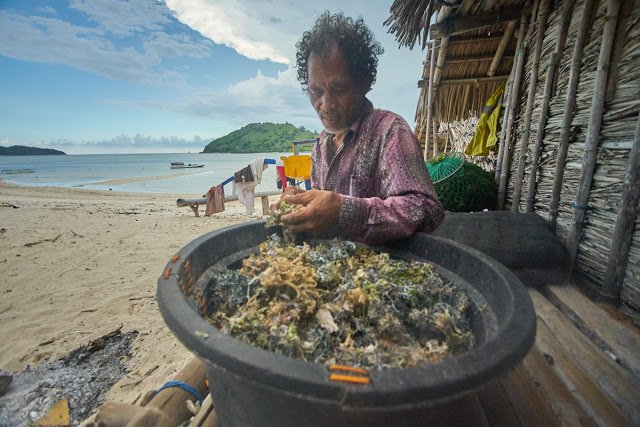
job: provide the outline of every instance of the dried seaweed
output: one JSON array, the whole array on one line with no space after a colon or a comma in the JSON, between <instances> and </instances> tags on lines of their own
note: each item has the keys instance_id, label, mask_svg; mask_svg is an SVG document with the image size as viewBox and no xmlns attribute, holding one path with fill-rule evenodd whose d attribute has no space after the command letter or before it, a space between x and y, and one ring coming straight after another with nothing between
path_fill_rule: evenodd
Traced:
<instances>
[{"instance_id":1,"label":"dried seaweed","mask_svg":"<svg viewBox=\"0 0 640 427\"><path fill-rule=\"evenodd\" d=\"M390 258L389 254L375 252L371 248L340 240L325 241L312 246L306 243L301 246L286 243L276 234L260 245L259 252L244 259L240 270L226 270L214 276L208 284L209 296L207 303L210 322L222 331L257 347L291 357L319 363L384 368L415 366L424 363L436 363L469 350L475 343L468 316L470 301L465 291L436 272L431 264Z\"/></svg>"},{"instance_id":2,"label":"dried seaweed","mask_svg":"<svg viewBox=\"0 0 640 427\"><path fill-rule=\"evenodd\" d=\"M277 210L267 217L265 225L267 227L272 227L282 225L281 217L286 214L294 212L303 206L302 205L296 204L289 204L285 201L281 201ZM283 230L283 234L285 242L291 243L295 241L295 236L293 232L284 228Z\"/></svg>"}]
</instances>

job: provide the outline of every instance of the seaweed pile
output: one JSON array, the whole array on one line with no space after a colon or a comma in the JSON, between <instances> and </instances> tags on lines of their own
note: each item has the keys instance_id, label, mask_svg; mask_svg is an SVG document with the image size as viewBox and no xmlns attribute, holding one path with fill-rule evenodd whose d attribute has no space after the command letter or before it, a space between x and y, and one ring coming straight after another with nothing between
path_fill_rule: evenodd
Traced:
<instances>
[{"instance_id":1,"label":"seaweed pile","mask_svg":"<svg viewBox=\"0 0 640 427\"><path fill-rule=\"evenodd\" d=\"M370 248L346 241L334 240L311 245L295 246L274 234L259 246L259 252L244 259L240 270L227 269L214 275L207 285L207 311L210 322L220 330L249 344L287 356L325 364L335 363L360 367L392 368L413 366L424 363L436 363L469 350L476 343L468 319L470 304L466 291L439 275L430 264L390 258L387 253L377 253Z\"/></svg>"}]
</instances>

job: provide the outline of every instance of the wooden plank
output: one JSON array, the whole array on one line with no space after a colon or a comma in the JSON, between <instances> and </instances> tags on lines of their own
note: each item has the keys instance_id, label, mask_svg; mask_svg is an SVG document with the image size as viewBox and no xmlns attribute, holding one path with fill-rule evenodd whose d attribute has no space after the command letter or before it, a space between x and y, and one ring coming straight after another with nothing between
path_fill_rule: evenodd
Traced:
<instances>
[{"instance_id":1,"label":"wooden plank","mask_svg":"<svg viewBox=\"0 0 640 427\"><path fill-rule=\"evenodd\" d=\"M489 425L494 426L514 426L520 424L518 416L501 383L497 380L493 380L484 388L477 393L478 398L482 406L483 411Z\"/></svg>"},{"instance_id":2,"label":"wooden plank","mask_svg":"<svg viewBox=\"0 0 640 427\"><path fill-rule=\"evenodd\" d=\"M631 421L607 394L602 391L591 379L588 372L584 371L555 338L541 318L537 328L536 344L556 374L565 384L578 401L582 403L586 412L600 425L629 425Z\"/></svg>"},{"instance_id":3,"label":"wooden plank","mask_svg":"<svg viewBox=\"0 0 640 427\"><path fill-rule=\"evenodd\" d=\"M472 31L518 19L522 13L522 6L512 6L497 10L493 12L475 15L460 16L454 15L447 18L441 23L437 23L430 26L430 31L432 39L437 39L446 36L452 36Z\"/></svg>"},{"instance_id":4,"label":"wooden plank","mask_svg":"<svg viewBox=\"0 0 640 427\"><path fill-rule=\"evenodd\" d=\"M549 403L543 396L539 387L522 363L500 380L519 419L519 424L525 426L559 426L561 425Z\"/></svg>"},{"instance_id":5,"label":"wooden plank","mask_svg":"<svg viewBox=\"0 0 640 427\"><path fill-rule=\"evenodd\" d=\"M638 404L640 400L640 380L629 373L616 363L577 329L575 325L553 305L536 290L531 289L530 294L534 304L536 312L539 318L548 328L550 332L567 353L584 371L589 373L591 380L619 406L625 414L630 414L631 419L640 420L640 408Z\"/></svg>"},{"instance_id":6,"label":"wooden plank","mask_svg":"<svg viewBox=\"0 0 640 427\"><path fill-rule=\"evenodd\" d=\"M554 413L562 425L586 426L585 425L595 426L596 422L587 414L573 394L551 368L547 360L536 343L531 351L523 361L524 366L532 377L539 388L542 395L549 403Z\"/></svg>"},{"instance_id":7,"label":"wooden plank","mask_svg":"<svg viewBox=\"0 0 640 427\"><path fill-rule=\"evenodd\" d=\"M573 286L549 285L546 289L577 317L589 331L591 331L608 346L623 366L627 366L640 379L640 332L637 328L625 325L612 318L608 312L599 307Z\"/></svg>"}]
</instances>

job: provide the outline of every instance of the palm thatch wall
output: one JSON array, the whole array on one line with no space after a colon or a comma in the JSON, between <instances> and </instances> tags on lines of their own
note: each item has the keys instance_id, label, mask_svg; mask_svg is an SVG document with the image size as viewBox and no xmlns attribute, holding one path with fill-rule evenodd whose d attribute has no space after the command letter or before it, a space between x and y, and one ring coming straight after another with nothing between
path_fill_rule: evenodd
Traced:
<instances>
[{"instance_id":1,"label":"palm thatch wall","mask_svg":"<svg viewBox=\"0 0 640 427\"><path fill-rule=\"evenodd\" d=\"M511 75L507 89L507 103L514 102L516 115L510 140L505 140L508 132L501 133L501 142L505 148L512 144L504 191L504 207L516 211L532 210L550 222L558 236L570 246L576 241L574 272L581 283L601 291L604 283L611 282L611 265L626 261L618 297L623 310L640 319L640 223L637 216L637 197L635 201L635 226L626 231L633 236L624 260L613 259L621 243L612 230L621 222L621 207L625 176L634 165L629 159L634 144L640 144L634 135L640 112L640 0L553 0L511 1L490 0L478 1L464 0L458 8L451 11L446 21L449 28L456 28L450 21L470 15L485 16L493 11L499 21L499 11L508 6L519 5L522 11L521 19L528 24L520 53L525 55L521 81L518 88L514 88L514 54L517 32L510 41L496 75ZM492 82L434 86L433 114L445 130L459 125L448 125L478 115L482 106L499 82ZM498 37L492 41L460 43L449 50L442 69L442 80L487 76L487 61L474 64L461 62L463 56L486 57L495 52ZM570 90L571 64L581 25L586 21L588 25L579 69L573 114L567 126L562 122ZM454 35L450 40L478 39L503 34L506 22L490 26L485 25L476 32ZM424 83L429 78L429 65L424 65L422 89L416 115L418 136L423 132L427 93ZM588 174L589 134L598 128L593 121L594 113L601 119L601 126L596 138L595 166L587 181L582 174ZM598 61L606 31L615 30L612 46L608 48L609 66L598 70ZM404 31L406 45L410 34L426 37L424 29L400 27L402 17L392 15L391 22ZM553 212L552 193L558 170L562 172L557 215ZM562 134L569 136L565 159L557 169ZM530 125L525 128L531 78L538 74L531 89L532 103ZM603 72L605 76L606 90L603 96L596 96L598 76ZM579 187L590 182L585 206L579 205ZM536 41L541 30L544 35L535 73ZM577 210L583 208L584 222L576 229ZM432 33L436 47L447 34ZM436 13L438 1L423 1ZM585 5L593 1L593 13L585 13ZM605 99L602 111L594 107L599 99ZM562 45L561 35L566 32L566 41ZM407 3L411 0L397 0L393 3ZM621 5L618 11L612 4L617 2ZM538 126L544 131L538 136ZM522 174L517 171L522 163Z\"/></svg>"}]
</instances>

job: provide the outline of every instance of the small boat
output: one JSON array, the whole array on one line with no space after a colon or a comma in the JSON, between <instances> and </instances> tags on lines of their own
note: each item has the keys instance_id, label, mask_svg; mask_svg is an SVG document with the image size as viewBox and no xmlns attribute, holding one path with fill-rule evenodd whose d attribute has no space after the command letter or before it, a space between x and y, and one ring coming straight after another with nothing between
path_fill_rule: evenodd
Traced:
<instances>
[{"instance_id":1,"label":"small boat","mask_svg":"<svg viewBox=\"0 0 640 427\"><path fill-rule=\"evenodd\" d=\"M185 168L200 168L204 167L204 164L194 163L189 163L185 164L184 162L171 162L171 167L172 169Z\"/></svg>"}]
</instances>

